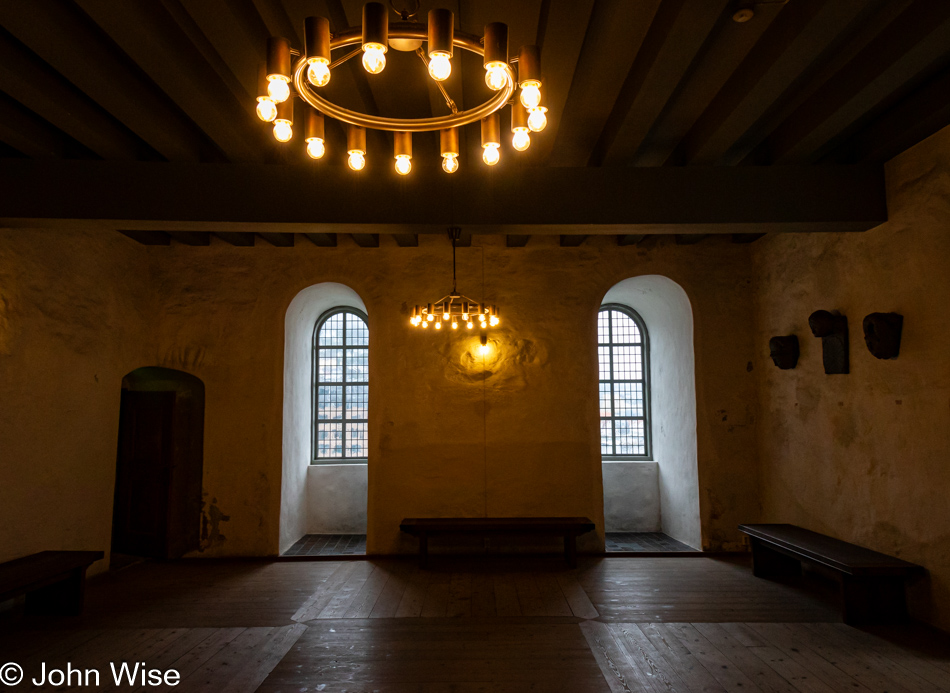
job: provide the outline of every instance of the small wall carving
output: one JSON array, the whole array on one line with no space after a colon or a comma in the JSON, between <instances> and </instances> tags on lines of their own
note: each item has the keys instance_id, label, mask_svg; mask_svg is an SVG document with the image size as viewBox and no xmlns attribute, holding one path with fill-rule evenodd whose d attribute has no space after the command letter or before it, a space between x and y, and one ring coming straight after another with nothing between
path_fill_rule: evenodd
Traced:
<instances>
[{"instance_id":1,"label":"small wall carving","mask_svg":"<svg viewBox=\"0 0 950 693\"><path fill-rule=\"evenodd\" d=\"M846 316L823 310L817 310L808 319L809 326L814 336L822 339L822 349L824 370L826 374L849 374L849 344L847 320Z\"/></svg>"},{"instance_id":2,"label":"small wall carving","mask_svg":"<svg viewBox=\"0 0 950 693\"><path fill-rule=\"evenodd\" d=\"M799 342L796 335L788 335L786 336L778 336L772 337L769 341L770 356L774 364L779 368L784 370L793 369L796 367L800 354Z\"/></svg>"},{"instance_id":3,"label":"small wall carving","mask_svg":"<svg viewBox=\"0 0 950 693\"><path fill-rule=\"evenodd\" d=\"M865 342L870 352L878 359L895 359L899 354L902 331L903 315L896 313L871 313L864 318L863 327Z\"/></svg>"}]
</instances>

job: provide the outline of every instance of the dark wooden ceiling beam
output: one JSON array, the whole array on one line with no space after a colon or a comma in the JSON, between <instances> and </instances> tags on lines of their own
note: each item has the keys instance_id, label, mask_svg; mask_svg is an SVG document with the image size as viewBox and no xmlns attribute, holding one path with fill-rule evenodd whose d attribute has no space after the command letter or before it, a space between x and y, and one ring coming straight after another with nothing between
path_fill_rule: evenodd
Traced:
<instances>
[{"instance_id":1,"label":"dark wooden ceiling beam","mask_svg":"<svg viewBox=\"0 0 950 693\"><path fill-rule=\"evenodd\" d=\"M0 140L20 152L32 158L96 158L95 154L5 94L0 91Z\"/></svg>"},{"instance_id":2,"label":"dark wooden ceiling beam","mask_svg":"<svg viewBox=\"0 0 950 693\"><path fill-rule=\"evenodd\" d=\"M393 234L393 237L396 243L400 247L418 247L418 234Z\"/></svg>"},{"instance_id":3,"label":"dark wooden ceiling beam","mask_svg":"<svg viewBox=\"0 0 950 693\"><path fill-rule=\"evenodd\" d=\"M732 234L731 239L732 243L739 244L747 244L755 242L767 234L753 234Z\"/></svg>"},{"instance_id":4,"label":"dark wooden ceiling beam","mask_svg":"<svg viewBox=\"0 0 950 693\"><path fill-rule=\"evenodd\" d=\"M185 245L194 246L206 246L210 245L210 238L211 234L209 232L193 231L168 231L167 234L174 240Z\"/></svg>"},{"instance_id":5,"label":"dark wooden ceiling beam","mask_svg":"<svg viewBox=\"0 0 950 693\"><path fill-rule=\"evenodd\" d=\"M248 232L216 232L213 234L220 239L233 246L246 247L253 247L255 244L255 234Z\"/></svg>"},{"instance_id":6,"label":"dark wooden ceiling beam","mask_svg":"<svg viewBox=\"0 0 950 693\"><path fill-rule=\"evenodd\" d=\"M337 247L338 240L336 233L304 233L305 236L315 245L319 247Z\"/></svg>"},{"instance_id":7,"label":"dark wooden ceiling beam","mask_svg":"<svg viewBox=\"0 0 950 693\"><path fill-rule=\"evenodd\" d=\"M4 29L0 27L0 89L20 103L104 159L133 160L144 154L147 147L126 128Z\"/></svg>"},{"instance_id":8,"label":"dark wooden ceiling beam","mask_svg":"<svg viewBox=\"0 0 950 693\"><path fill-rule=\"evenodd\" d=\"M751 132L766 111L788 90L798 84L802 75L814 68L815 60L839 40L842 30L856 20L868 7L867 0L795 0L782 8L781 21L773 22L669 157L669 164L697 164L734 163L768 134ZM743 145L737 158L722 162L726 154L737 145Z\"/></svg>"},{"instance_id":9,"label":"dark wooden ceiling beam","mask_svg":"<svg viewBox=\"0 0 950 693\"><path fill-rule=\"evenodd\" d=\"M862 129L843 142L831 153L823 159L823 163L833 162L842 163L885 162L950 124L950 65L922 85L915 91L881 114Z\"/></svg>"},{"instance_id":10,"label":"dark wooden ceiling beam","mask_svg":"<svg viewBox=\"0 0 950 693\"><path fill-rule=\"evenodd\" d=\"M697 121L713 99L731 77L776 17L780 17L785 4L778 2L756 4L754 20L740 23L731 20L732 9L724 14L691 64L633 159L633 164L640 166L660 166L665 164L683 137Z\"/></svg>"},{"instance_id":11,"label":"dark wooden ceiling beam","mask_svg":"<svg viewBox=\"0 0 950 693\"><path fill-rule=\"evenodd\" d=\"M596 144L660 4L660 0L646 0L635 2L612 0L594 4L590 19L563 113L552 113L551 118L559 118L560 122L554 146L547 163L552 166L576 167L586 165Z\"/></svg>"},{"instance_id":12,"label":"dark wooden ceiling beam","mask_svg":"<svg viewBox=\"0 0 950 693\"><path fill-rule=\"evenodd\" d=\"M824 146L899 89L937 61L945 59L950 41L950 2L935 3L930 0L918 0L901 13L880 33L788 116L782 124L748 156L750 160L780 163L811 163L825 153Z\"/></svg>"},{"instance_id":13,"label":"dark wooden ceiling beam","mask_svg":"<svg viewBox=\"0 0 950 693\"><path fill-rule=\"evenodd\" d=\"M679 234L675 235L675 245L694 245L699 243L709 236L707 234L693 233L695 234Z\"/></svg>"},{"instance_id":14,"label":"dark wooden ceiling beam","mask_svg":"<svg viewBox=\"0 0 950 693\"><path fill-rule=\"evenodd\" d=\"M269 244L276 247L294 247L295 241L295 235L292 233L270 232L259 232L258 235Z\"/></svg>"},{"instance_id":15,"label":"dark wooden ceiling beam","mask_svg":"<svg viewBox=\"0 0 950 693\"><path fill-rule=\"evenodd\" d=\"M380 246L379 233L352 233L351 236L354 242L359 246L365 248L376 248Z\"/></svg>"},{"instance_id":16,"label":"dark wooden ceiling beam","mask_svg":"<svg viewBox=\"0 0 950 693\"><path fill-rule=\"evenodd\" d=\"M654 125L725 9L732 4L732 0L665 0L660 7L626 78L609 117L591 154L589 165L628 165L632 163Z\"/></svg>"},{"instance_id":17,"label":"dark wooden ceiling beam","mask_svg":"<svg viewBox=\"0 0 950 693\"><path fill-rule=\"evenodd\" d=\"M521 247L525 247L528 243L531 237L530 235L508 234L506 236L506 247L512 248Z\"/></svg>"},{"instance_id":18,"label":"dark wooden ceiling beam","mask_svg":"<svg viewBox=\"0 0 950 693\"><path fill-rule=\"evenodd\" d=\"M138 162L29 161L0 159L0 220L9 225L30 225L32 219L124 220L122 228L136 228L125 221L138 220L160 230L243 231L385 233L401 232L445 233L445 220L450 218L467 233L574 234L573 229L600 234L685 232L681 227L732 233L792 230L864 230L887 220L883 170L881 165L788 167L537 168L528 176L517 170L502 170L489 177L465 168L450 177L434 167L422 168L397 184L385 176L368 176L357 182L345 167L326 168L321 174L319 187L314 188L312 167L304 165L157 164ZM451 194L460 188L466 195Z\"/></svg>"},{"instance_id":19,"label":"dark wooden ceiling beam","mask_svg":"<svg viewBox=\"0 0 950 693\"><path fill-rule=\"evenodd\" d=\"M253 114L255 106L252 102L243 103L237 99L164 7L156 3L116 3L105 0L75 0L82 8L150 77L207 135L232 162L260 162L266 149L265 130Z\"/></svg>"},{"instance_id":20,"label":"dark wooden ceiling beam","mask_svg":"<svg viewBox=\"0 0 950 693\"><path fill-rule=\"evenodd\" d=\"M135 133L166 159L174 161L196 161L209 159L209 146L200 130L159 90L134 65L83 12L70 2L0 3L0 23L34 52L78 88Z\"/></svg>"}]
</instances>

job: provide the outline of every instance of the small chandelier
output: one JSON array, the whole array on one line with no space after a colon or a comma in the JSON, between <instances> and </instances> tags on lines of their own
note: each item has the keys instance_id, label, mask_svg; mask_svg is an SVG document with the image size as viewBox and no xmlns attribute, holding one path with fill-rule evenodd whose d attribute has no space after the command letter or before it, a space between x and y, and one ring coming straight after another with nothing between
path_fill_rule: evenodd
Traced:
<instances>
[{"instance_id":1,"label":"small chandelier","mask_svg":"<svg viewBox=\"0 0 950 693\"><path fill-rule=\"evenodd\" d=\"M451 293L436 301L414 307L409 321L412 326L427 329L431 326L435 330L441 330L444 323L453 330L458 330L462 324L468 330L474 329L476 320L482 330L498 326L500 322L497 306L478 302L457 292L456 271L456 246L461 230L457 227L453 227L448 231L452 242L453 264L453 288ZM486 345L486 336L482 333L481 345Z\"/></svg>"},{"instance_id":2,"label":"small chandelier","mask_svg":"<svg viewBox=\"0 0 950 693\"><path fill-rule=\"evenodd\" d=\"M282 143L293 139L294 95L307 104L304 120L306 149L312 159L322 159L326 152L325 116L346 123L348 164L355 172L364 169L367 154L366 128L394 132L395 171L406 176L412 169L412 133L439 131L443 170L448 174L458 170L460 153L458 127L481 121L482 160L488 165L496 165L500 159L501 131L500 109L511 104L512 147L523 152L530 146L530 133L543 131L547 120L542 102L539 46L523 46L516 58L508 59L508 25L498 22L486 24L482 37L454 30L454 13L446 9L431 9L427 26L410 19L416 12L397 11L402 21L391 23L385 5L372 1L363 6L362 27L350 27L332 35L325 17L307 17L304 25L305 53L291 49L286 39L270 37L267 46L267 94L258 97L257 113L260 119L273 124L273 136ZM318 91L330 82L333 69L360 54L365 70L372 76L381 73L385 68L387 49L416 52L444 98L450 114L414 119L377 116L346 109L323 98ZM483 56L486 83L495 94L482 104L461 112L441 83L451 75L454 46ZM350 46L357 47L331 61L331 50ZM292 67L292 56L298 57Z\"/></svg>"}]
</instances>

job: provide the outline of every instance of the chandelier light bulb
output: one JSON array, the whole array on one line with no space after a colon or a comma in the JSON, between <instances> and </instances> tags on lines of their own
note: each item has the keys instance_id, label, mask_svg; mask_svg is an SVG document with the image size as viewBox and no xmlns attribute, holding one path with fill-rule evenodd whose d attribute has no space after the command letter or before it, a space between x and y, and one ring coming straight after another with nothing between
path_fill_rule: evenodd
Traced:
<instances>
[{"instance_id":1,"label":"chandelier light bulb","mask_svg":"<svg viewBox=\"0 0 950 693\"><path fill-rule=\"evenodd\" d=\"M428 329L428 321L423 321L422 324L422 328L426 329L427 327Z\"/></svg>"},{"instance_id":2,"label":"chandelier light bulb","mask_svg":"<svg viewBox=\"0 0 950 693\"><path fill-rule=\"evenodd\" d=\"M458 328L458 324L456 321L452 321L451 325L453 330L457 330Z\"/></svg>"},{"instance_id":3,"label":"chandelier light bulb","mask_svg":"<svg viewBox=\"0 0 950 693\"><path fill-rule=\"evenodd\" d=\"M518 151L525 151L530 145L530 136L527 129L519 128L513 133L512 144L513 148Z\"/></svg>"},{"instance_id":4,"label":"chandelier light bulb","mask_svg":"<svg viewBox=\"0 0 950 693\"><path fill-rule=\"evenodd\" d=\"M500 319L496 316L491 316L489 320L489 324L493 327L498 325L500 323Z\"/></svg>"},{"instance_id":5,"label":"chandelier light bulb","mask_svg":"<svg viewBox=\"0 0 950 693\"><path fill-rule=\"evenodd\" d=\"M362 62L365 70L371 74L378 74L382 72L386 65L385 48L382 44L372 43L368 43L363 46L364 55L363 53Z\"/></svg>"},{"instance_id":6,"label":"chandelier light bulb","mask_svg":"<svg viewBox=\"0 0 950 693\"><path fill-rule=\"evenodd\" d=\"M436 322L434 326L436 330L437 330L441 329L442 325L442 323L440 322Z\"/></svg>"},{"instance_id":7,"label":"chandelier light bulb","mask_svg":"<svg viewBox=\"0 0 950 693\"><path fill-rule=\"evenodd\" d=\"M546 127L547 121L545 113L547 109L543 107L539 107L532 109L528 117L528 126L531 131L536 132L542 131Z\"/></svg>"},{"instance_id":8,"label":"chandelier light bulb","mask_svg":"<svg viewBox=\"0 0 950 693\"><path fill-rule=\"evenodd\" d=\"M451 61L449 55L441 52L431 54L428 70L431 77L437 81L444 81L451 75Z\"/></svg>"},{"instance_id":9,"label":"chandelier light bulb","mask_svg":"<svg viewBox=\"0 0 950 693\"><path fill-rule=\"evenodd\" d=\"M395 170L401 175L407 175L411 170L411 158L408 156L401 155L395 157Z\"/></svg>"},{"instance_id":10,"label":"chandelier light bulb","mask_svg":"<svg viewBox=\"0 0 950 693\"><path fill-rule=\"evenodd\" d=\"M458 160L457 156L453 155L444 155L442 162L442 166L443 170L447 173L453 173L458 170L459 166Z\"/></svg>"},{"instance_id":11,"label":"chandelier light bulb","mask_svg":"<svg viewBox=\"0 0 950 693\"><path fill-rule=\"evenodd\" d=\"M540 88L538 83L523 83L521 87L520 98L521 103L525 108L530 110L539 106L541 98Z\"/></svg>"},{"instance_id":12,"label":"chandelier light bulb","mask_svg":"<svg viewBox=\"0 0 950 693\"><path fill-rule=\"evenodd\" d=\"M483 160L486 164L491 166L497 164L500 159L499 145L495 144L488 144L483 147Z\"/></svg>"},{"instance_id":13,"label":"chandelier light bulb","mask_svg":"<svg viewBox=\"0 0 950 693\"><path fill-rule=\"evenodd\" d=\"M325 154L325 144L323 140L319 138L310 138L307 142L307 152L310 157L314 159L321 159Z\"/></svg>"},{"instance_id":14,"label":"chandelier light bulb","mask_svg":"<svg viewBox=\"0 0 950 693\"><path fill-rule=\"evenodd\" d=\"M434 314L430 313L427 316L427 320L428 322L432 322L436 319L435 318Z\"/></svg>"},{"instance_id":15,"label":"chandelier light bulb","mask_svg":"<svg viewBox=\"0 0 950 693\"><path fill-rule=\"evenodd\" d=\"M268 95L274 103L280 103L286 101L290 97L289 78L283 75L268 75Z\"/></svg>"},{"instance_id":16,"label":"chandelier light bulb","mask_svg":"<svg viewBox=\"0 0 950 693\"><path fill-rule=\"evenodd\" d=\"M466 325L467 329L473 329L474 325L475 324L471 321L468 321Z\"/></svg>"},{"instance_id":17,"label":"chandelier light bulb","mask_svg":"<svg viewBox=\"0 0 950 693\"><path fill-rule=\"evenodd\" d=\"M359 171L363 169L365 165L365 157L363 153L358 151L349 151L348 166L355 171Z\"/></svg>"},{"instance_id":18,"label":"chandelier light bulb","mask_svg":"<svg viewBox=\"0 0 950 693\"><path fill-rule=\"evenodd\" d=\"M263 122L272 122L276 119L277 111L276 105L269 96L267 97L257 97L258 104L256 108L257 115Z\"/></svg>"},{"instance_id":19,"label":"chandelier light bulb","mask_svg":"<svg viewBox=\"0 0 950 693\"><path fill-rule=\"evenodd\" d=\"M330 70L327 61L323 58L314 58L309 61L307 76L310 83L317 87L324 87L330 82Z\"/></svg>"},{"instance_id":20,"label":"chandelier light bulb","mask_svg":"<svg viewBox=\"0 0 950 693\"><path fill-rule=\"evenodd\" d=\"M279 119L274 122L273 132L275 139L280 142L285 143L291 140L293 135L292 125L290 121L282 119Z\"/></svg>"},{"instance_id":21,"label":"chandelier light bulb","mask_svg":"<svg viewBox=\"0 0 950 693\"><path fill-rule=\"evenodd\" d=\"M486 66L486 73L485 80L488 87L494 91L498 91L505 87L508 78L503 63L491 63Z\"/></svg>"}]
</instances>

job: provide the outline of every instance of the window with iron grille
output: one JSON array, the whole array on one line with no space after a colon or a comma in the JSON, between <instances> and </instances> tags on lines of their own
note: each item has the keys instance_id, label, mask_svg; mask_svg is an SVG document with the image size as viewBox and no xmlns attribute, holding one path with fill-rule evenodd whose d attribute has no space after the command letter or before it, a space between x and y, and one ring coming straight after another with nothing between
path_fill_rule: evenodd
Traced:
<instances>
[{"instance_id":1,"label":"window with iron grille","mask_svg":"<svg viewBox=\"0 0 950 693\"><path fill-rule=\"evenodd\" d=\"M313 463L365 462L367 457L368 395L368 329L365 315L353 308L338 308L324 313L317 322L314 334L313 367Z\"/></svg>"},{"instance_id":2,"label":"window with iron grille","mask_svg":"<svg viewBox=\"0 0 950 693\"><path fill-rule=\"evenodd\" d=\"M649 377L649 345L647 332L643 321L636 312L624 306L612 304L602 306L598 316L599 391L602 458L607 459L652 460Z\"/></svg>"}]
</instances>

